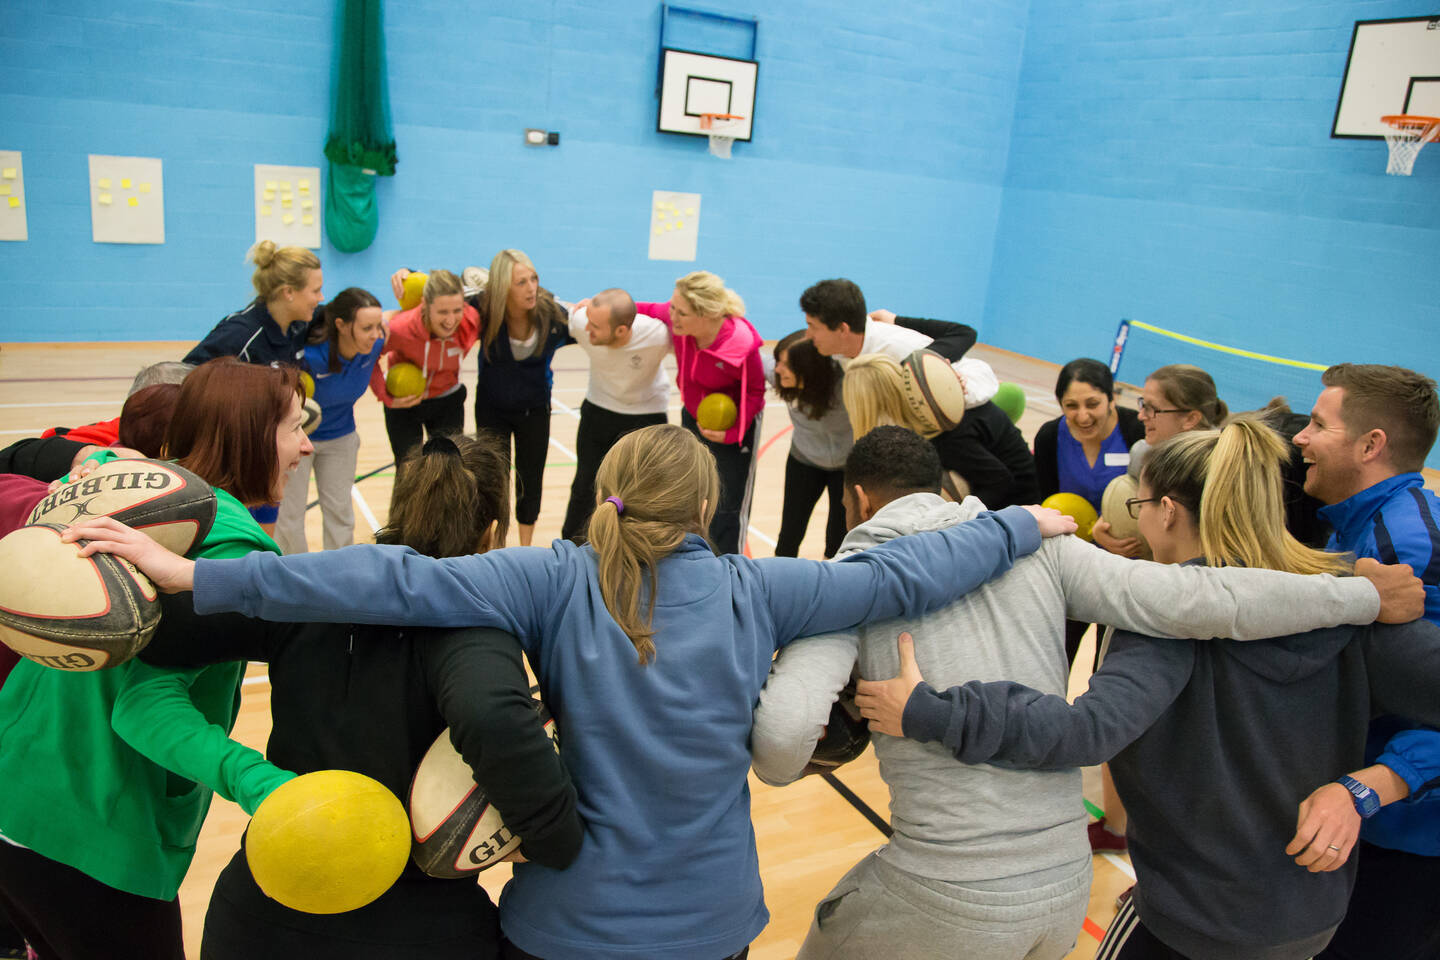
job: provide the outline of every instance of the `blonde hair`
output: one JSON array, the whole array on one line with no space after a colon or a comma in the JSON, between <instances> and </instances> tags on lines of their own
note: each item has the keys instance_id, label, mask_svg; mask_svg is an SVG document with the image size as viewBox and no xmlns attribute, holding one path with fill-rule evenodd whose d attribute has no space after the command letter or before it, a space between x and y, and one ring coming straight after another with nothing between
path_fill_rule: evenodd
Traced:
<instances>
[{"instance_id":1,"label":"blonde hair","mask_svg":"<svg viewBox=\"0 0 1440 960\"><path fill-rule=\"evenodd\" d=\"M1213 378L1205 371L1197 366L1186 364L1173 364L1160 367L1151 373L1147 379L1156 381L1169 405L1185 412L1198 412L1201 417L1199 427L1203 429L1218 429L1227 419L1228 409L1225 403L1219 399Z\"/></svg>"},{"instance_id":2,"label":"blonde hair","mask_svg":"<svg viewBox=\"0 0 1440 960\"><path fill-rule=\"evenodd\" d=\"M934 437L938 432L917 417L906 398L904 388L904 374L898 362L885 354L868 354L854 358L846 368L842 383L843 402L850 419L853 436L858 439L880 425L895 425L903 427L925 437Z\"/></svg>"},{"instance_id":3,"label":"blonde hair","mask_svg":"<svg viewBox=\"0 0 1440 960\"><path fill-rule=\"evenodd\" d=\"M728 316L744 316L745 304L739 295L725 286L722 278L708 271L696 271L676 279L676 289L698 316L708 318L722 318Z\"/></svg>"},{"instance_id":4,"label":"blonde hair","mask_svg":"<svg viewBox=\"0 0 1440 960\"><path fill-rule=\"evenodd\" d=\"M1199 430L1179 434L1157 445L1145 458L1141 478L1153 498L1169 497L1184 506L1196 519L1204 559L1211 566L1235 565L1302 574L1351 572L1353 557L1312 549L1300 543L1285 528L1283 465L1289 461L1288 444L1270 427L1252 415L1236 415L1222 430Z\"/></svg>"},{"instance_id":5,"label":"blonde hair","mask_svg":"<svg viewBox=\"0 0 1440 960\"><path fill-rule=\"evenodd\" d=\"M463 295L463 287L461 281L453 272L442 269L435 269L428 273L422 289L421 316L422 322L428 331L430 322L429 310L435 299L442 296Z\"/></svg>"},{"instance_id":6,"label":"blonde hair","mask_svg":"<svg viewBox=\"0 0 1440 960\"><path fill-rule=\"evenodd\" d=\"M508 296L512 281L514 267L519 263L535 270L534 264L525 253L517 249L503 249L492 259L485 285L484 304L484 328L482 332L482 347L487 350L496 337L506 318ZM537 298L537 309L540 304Z\"/></svg>"},{"instance_id":7,"label":"blonde hair","mask_svg":"<svg viewBox=\"0 0 1440 960\"><path fill-rule=\"evenodd\" d=\"M254 262L256 269L252 276L252 283L259 298L263 301L268 301L279 291L287 286L299 291L306 286L309 271L321 269L320 260L312 251L304 247L290 246L277 248L273 241L263 240L252 246L246 256L247 261Z\"/></svg>"},{"instance_id":8,"label":"blonde hair","mask_svg":"<svg viewBox=\"0 0 1440 960\"><path fill-rule=\"evenodd\" d=\"M675 550L690 532L704 537L719 501L719 481L714 457L692 433L677 425L653 425L625 435L606 454L596 476L597 505L588 524L588 541L596 553L600 592L609 613L634 644L640 665L648 664L655 656L653 621L659 561ZM612 496L623 502L623 510L605 499ZM642 592L646 595L645 610L641 612Z\"/></svg>"}]
</instances>

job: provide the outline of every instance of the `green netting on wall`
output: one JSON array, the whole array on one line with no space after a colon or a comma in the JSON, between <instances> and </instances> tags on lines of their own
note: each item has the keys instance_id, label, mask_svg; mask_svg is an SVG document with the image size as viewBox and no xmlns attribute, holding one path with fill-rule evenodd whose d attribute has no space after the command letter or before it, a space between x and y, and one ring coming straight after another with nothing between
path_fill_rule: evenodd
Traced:
<instances>
[{"instance_id":1,"label":"green netting on wall","mask_svg":"<svg viewBox=\"0 0 1440 960\"><path fill-rule=\"evenodd\" d=\"M381 0L338 0L336 46L332 76L332 117L324 153L333 163L361 168L380 175L393 175L398 159L390 120Z\"/></svg>"}]
</instances>

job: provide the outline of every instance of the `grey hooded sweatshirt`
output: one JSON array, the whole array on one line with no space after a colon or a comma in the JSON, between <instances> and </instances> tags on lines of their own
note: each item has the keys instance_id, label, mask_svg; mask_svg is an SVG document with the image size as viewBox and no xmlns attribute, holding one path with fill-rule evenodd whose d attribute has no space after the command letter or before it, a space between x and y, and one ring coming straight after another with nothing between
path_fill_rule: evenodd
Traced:
<instances>
[{"instance_id":1,"label":"grey hooded sweatshirt","mask_svg":"<svg viewBox=\"0 0 1440 960\"><path fill-rule=\"evenodd\" d=\"M1355 876L1356 856L1335 872L1308 873L1284 849L1295 832L1298 806L1315 788L1362 765L1369 721L1377 712L1400 714L1431 725L1440 724L1440 628L1423 620L1399 626L1338 627L1259 642L1158 640L1117 630L1101 669L1075 704L1016 683L968 683L939 695L921 683L908 701L902 722L906 736L932 741L965 762L1043 768L1108 761L1129 817L1129 851L1138 876L1134 903L1144 925L1170 947L1195 960L1304 960L1323 949L1344 915Z\"/></svg>"},{"instance_id":2,"label":"grey hooded sweatshirt","mask_svg":"<svg viewBox=\"0 0 1440 960\"><path fill-rule=\"evenodd\" d=\"M1336 624L1372 622L1379 610L1378 593L1364 579L1295 576L1267 571L1169 566L1117 557L1074 537L1056 537L1014 565L1011 571L931 615L911 621L888 620L853 631L802 639L791 644L777 660L756 709L751 743L754 772L767 783L780 784L797 779L812 754L833 702L858 660L862 677L881 680L898 674L897 634L911 631L920 668L927 680L941 688L973 680L1009 680L1063 697L1067 676L1063 623L1066 618L1114 624L1159 636L1231 636L1252 639ZM892 866L921 877L970 885L1066 869L1088 869L1090 854L1079 770L1028 771L959 764L944 745L874 734L872 741L891 796L892 839L879 853ZM924 492L896 499L849 533L841 548L841 556L911 533L944 528L976 516L985 508L975 497L958 504Z\"/></svg>"}]
</instances>

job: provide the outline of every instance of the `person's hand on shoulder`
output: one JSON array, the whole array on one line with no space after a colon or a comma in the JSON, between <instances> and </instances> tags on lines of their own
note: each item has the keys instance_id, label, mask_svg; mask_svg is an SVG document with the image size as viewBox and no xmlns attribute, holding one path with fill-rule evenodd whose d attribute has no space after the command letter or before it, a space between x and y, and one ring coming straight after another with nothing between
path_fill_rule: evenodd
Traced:
<instances>
[{"instance_id":1,"label":"person's hand on shoulder","mask_svg":"<svg viewBox=\"0 0 1440 960\"><path fill-rule=\"evenodd\" d=\"M1385 565L1372 558L1361 558L1356 561L1354 575L1368 579L1379 595L1381 606L1375 622L1390 623L1407 623L1420 618L1424 613L1425 600L1424 583L1414 576L1413 568L1405 564Z\"/></svg>"},{"instance_id":2,"label":"person's hand on shoulder","mask_svg":"<svg viewBox=\"0 0 1440 960\"><path fill-rule=\"evenodd\" d=\"M1074 519L1053 508L1048 508L1032 504L1021 507L1035 518L1040 534L1044 538L1072 534L1077 531L1078 525Z\"/></svg>"},{"instance_id":3,"label":"person's hand on shoulder","mask_svg":"<svg viewBox=\"0 0 1440 960\"><path fill-rule=\"evenodd\" d=\"M914 656L912 636L907 632L901 632L897 639L900 667L899 675L888 680L876 681L862 679L857 681L855 703L864 718L869 721L871 731L903 738L903 715L906 704L917 686L924 682Z\"/></svg>"},{"instance_id":4,"label":"person's hand on shoulder","mask_svg":"<svg viewBox=\"0 0 1440 960\"><path fill-rule=\"evenodd\" d=\"M391 275L390 280L393 292L397 301L401 301L403 294L403 287L405 278L409 276L411 272L409 269L401 268Z\"/></svg>"}]
</instances>

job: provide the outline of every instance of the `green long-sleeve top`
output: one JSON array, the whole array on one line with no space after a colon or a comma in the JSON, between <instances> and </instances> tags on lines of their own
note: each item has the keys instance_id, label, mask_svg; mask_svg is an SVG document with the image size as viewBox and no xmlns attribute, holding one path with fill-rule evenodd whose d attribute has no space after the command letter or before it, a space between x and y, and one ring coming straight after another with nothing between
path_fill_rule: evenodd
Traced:
<instances>
[{"instance_id":1,"label":"green long-sleeve top","mask_svg":"<svg viewBox=\"0 0 1440 960\"><path fill-rule=\"evenodd\" d=\"M15 667L0 694L0 835L120 890L165 900L174 898L189 865L214 790L251 812L270 791L293 775L269 764L260 753L227 739L237 713L244 663L226 663L193 670L165 670L133 660L109 670L70 674L25 660ZM217 516L208 537L189 554L192 558L234 558L255 550L280 551L237 500L217 488Z\"/></svg>"}]
</instances>

